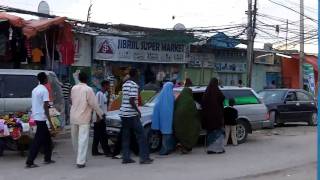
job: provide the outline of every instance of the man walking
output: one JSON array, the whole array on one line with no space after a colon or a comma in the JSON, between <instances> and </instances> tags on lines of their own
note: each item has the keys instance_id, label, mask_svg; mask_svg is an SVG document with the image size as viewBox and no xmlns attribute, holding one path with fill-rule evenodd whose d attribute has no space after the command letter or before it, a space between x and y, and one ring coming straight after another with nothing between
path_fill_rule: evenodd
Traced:
<instances>
[{"instance_id":1,"label":"man walking","mask_svg":"<svg viewBox=\"0 0 320 180\"><path fill-rule=\"evenodd\" d=\"M92 148L92 155L95 156L102 155L104 154L105 156L109 157L111 156L111 152L108 143L108 136L106 130L106 124L105 120L100 120L99 117L96 117L96 122L94 122L94 134ZM107 110L109 102L109 90L110 82L108 81L102 81L101 84L101 90L97 92L96 96L98 101L99 106L106 115L107 111ZM98 151L98 146L100 142L101 145L104 153L103 154Z\"/></svg>"},{"instance_id":2,"label":"man walking","mask_svg":"<svg viewBox=\"0 0 320 180\"><path fill-rule=\"evenodd\" d=\"M35 120L37 127L35 136L33 142L29 151L29 154L26 163L26 168L34 168L39 166L33 163L41 147L45 148L44 149L44 163L47 164L56 163L51 159L52 153L52 142L50 133L46 123L47 119L48 120L51 128L54 132L54 127L51 120L49 113L49 93L46 87L44 86L48 81L47 75L43 71L37 75L37 77L40 83L37 87L33 89L32 94L32 119Z\"/></svg>"},{"instance_id":3,"label":"man walking","mask_svg":"<svg viewBox=\"0 0 320 180\"><path fill-rule=\"evenodd\" d=\"M92 88L87 85L88 80L88 76L83 72L79 72L79 79L80 83L74 86L71 91L71 104L72 104L70 113L71 131L72 141L74 149L77 154L77 158L76 162L78 168L84 168L85 166L88 147L89 136L90 128L90 123L93 109L96 112L100 119L103 119L105 115L104 115L102 110L100 109L96 98Z\"/></svg>"},{"instance_id":4,"label":"man walking","mask_svg":"<svg viewBox=\"0 0 320 180\"><path fill-rule=\"evenodd\" d=\"M122 143L123 159L122 163L125 164L132 163L136 162L130 158L130 131L133 130L136 136L139 146L140 164L150 164L154 161L149 157L149 152L146 138L144 132L144 130L140 122L141 114L140 110L138 108L138 101L139 87L135 82L137 78L137 69L131 69L129 73L130 77L127 81L123 84L122 89L123 94L121 107L120 110L120 115L122 123Z\"/></svg>"}]
</instances>

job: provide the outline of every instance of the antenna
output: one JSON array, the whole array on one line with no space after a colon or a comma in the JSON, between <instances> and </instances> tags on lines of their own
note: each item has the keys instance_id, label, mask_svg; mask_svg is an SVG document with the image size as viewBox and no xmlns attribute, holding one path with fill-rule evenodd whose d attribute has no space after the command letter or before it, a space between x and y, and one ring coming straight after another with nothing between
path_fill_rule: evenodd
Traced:
<instances>
[{"instance_id":1,"label":"antenna","mask_svg":"<svg viewBox=\"0 0 320 180\"><path fill-rule=\"evenodd\" d=\"M87 18L87 22L89 22L91 18L91 9L93 5L93 4L92 0L90 0L90 4L88 9Z\"/></svg>"}]
</instances>

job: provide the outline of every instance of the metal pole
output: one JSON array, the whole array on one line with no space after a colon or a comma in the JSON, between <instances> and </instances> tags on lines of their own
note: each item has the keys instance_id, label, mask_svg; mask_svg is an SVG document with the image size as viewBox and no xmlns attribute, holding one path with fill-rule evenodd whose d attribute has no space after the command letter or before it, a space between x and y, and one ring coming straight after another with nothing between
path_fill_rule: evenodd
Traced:
<instances>
[{"instance_id":1,"label":"metal pole","mask_svg":"<svg viewBox=\"0 0 320 180\"><path fill-rule=\"evenodd\" d=\"M252 39L252 0L248 0L248 17L247 34L247 67L247 83L248 87L251 87L251 73L250 71L252 63L251 61L252 59L252 46L253 48Z\"/></svg>"},{"instance_id":2,"label":"metal pole","mask_svg":"<svg viewBox=\"0 0 320 180\"><path fill-rule=\"evenodd\" d=\"M303 88L303 83L304 75L303 71L304 55L304 0L300 0L300 53L299 70L299 86L302 90Z\"/></svg>"},{"instance_id":3,"label":"metal pole","mask_svg":"<svg viewBox=\"0 0 320 180\"><path fill-rule=\"evenodd\" d=\"M287 18L286 25L286 49L287 51L287 47L288 37L288 20Z\"/></svg>"}]
</instances>

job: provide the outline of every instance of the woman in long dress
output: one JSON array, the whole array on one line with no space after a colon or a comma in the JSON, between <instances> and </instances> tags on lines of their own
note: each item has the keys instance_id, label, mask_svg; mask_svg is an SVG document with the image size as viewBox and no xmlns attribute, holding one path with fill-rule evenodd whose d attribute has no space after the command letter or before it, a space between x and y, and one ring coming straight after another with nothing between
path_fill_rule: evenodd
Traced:
<instances>
[{"instance_id":1,"label":"woman in long dress","mask_svg":"<svg viewBox=\"0 0 320 180\"><path fill-rule=\"evenodd\" d=\"M174 85L172 82L168 82L166 83L165 83L155 104L152 119L152 124L151 126L153 130L156 130L161 132L162 136L162 144L161 149L159 153L161 155L167 155L172 151L174 150L175 144L174 138L173 135L173 127L172 129L173 123L174 99L173 89Z\"/></svg>"},{"instance_id":2,"label":"woman in long dress","mask_svg":"<svg viewBox=\"0 0 320 180\"><path fill-rule=\"evenodd\" d=\"M181 146L181 151L184 155L185 154L191 151L198 141L199 136L201 127L201 123L199 114L193 97L192 91L189 87L185 87L180 94L175 103L174 118L174 133Z\"/></svg>"},{"instance_id":3,"label":"woman in long dress","mask_svg":"<svg viewBox=\"0 0 320 180\"><path fill-rule=\"evenodd\" d=\"M225 98L223 94L219 88L219 83L218 79L214 78L212 78L204 94L202 103L203 121L203 128L208 131L207 132L207 146L208 144L207 152L208 154L223 153L225 152L224 147L224 138L225 134L224 130L223 103Z\"/></svg>"}]
</instances>

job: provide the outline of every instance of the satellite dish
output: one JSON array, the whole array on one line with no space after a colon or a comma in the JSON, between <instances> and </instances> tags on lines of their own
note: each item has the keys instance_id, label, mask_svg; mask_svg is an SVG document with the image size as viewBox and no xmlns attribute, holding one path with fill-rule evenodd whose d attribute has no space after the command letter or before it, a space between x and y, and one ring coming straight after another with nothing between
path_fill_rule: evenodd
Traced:
<instances>
[{"instance_id":1,"label":"satellite dish","mask_svg":"<svg viewBox=\"0 0 320 180\"><path fill-rule=\"evenodd\" d=\"M177 23L173 28L174 30L181 31L186 29L186 28L183 24L179 23Z\"/></svg>"},{"instance_id":2,"label":"satellite dish","mask_svg":"<svg viewBox=\"0 0 320 180\"><path fill-rule=\"evenodd\" d=\"M38 13L47 14L49 15L50 14L50 10L49 5L46 1L41 1L38 6ZM48 18L41 17L38 19L46 19Z\"/></svg>"}]
</instances>

